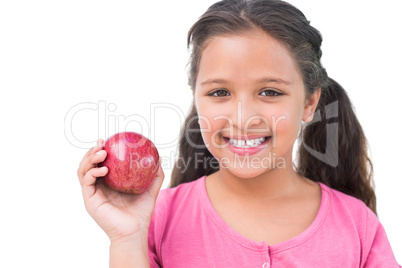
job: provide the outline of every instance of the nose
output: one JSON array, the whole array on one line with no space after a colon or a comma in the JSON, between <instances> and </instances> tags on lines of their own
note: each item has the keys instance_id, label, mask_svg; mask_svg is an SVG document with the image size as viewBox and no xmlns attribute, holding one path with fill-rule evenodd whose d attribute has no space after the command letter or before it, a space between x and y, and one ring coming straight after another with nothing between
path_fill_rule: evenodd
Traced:
<instances>
[{"instance_id":1,"label":"nose","mask_svg":"<svg viewBox=\"0 0 402 268\"><path fill-rule=\"evenodd\" d=\"M234 111L231 116L235 129L241 130L242 133L250 132L256 129L264 129L266 133L269 124L266 118L259 113L259 108L256 104L251 101L243 100L237 100L236 105L232 111Z\"/></svg>"}]
</instances>

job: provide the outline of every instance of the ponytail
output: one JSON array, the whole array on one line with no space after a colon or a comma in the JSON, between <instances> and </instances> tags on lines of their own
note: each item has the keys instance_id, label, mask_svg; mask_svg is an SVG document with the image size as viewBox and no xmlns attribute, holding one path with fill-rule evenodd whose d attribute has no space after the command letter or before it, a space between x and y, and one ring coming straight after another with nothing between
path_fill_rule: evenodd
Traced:
<instances>
[{"instance_id":1,"label":"ponytail","mask_svg":"<svg viewBox=\"0 0 402 268\"><path fill-rule=\"evenodd\" d=\"M193 105L192 109L188 115L181 130L179 144L179 158L174 166L169 187L175 187L182 183L193 181L205 175L209 175L219 170L219 162L212 155L207 148L202 138L198 117L195 106Z\"/></svg>"},{"instance_id":2,"label":"ponytail","mask_svg":"<svg viewBox=\"0 0 402 268\"><path fill-rule=\"evenodd\" d=\"M301 142L298 149L296 172L305 177L317 182L321 182L332 188L362 200L375 214L376 212L376 196L373 188L374 184L373 179L373 166L368 154L368 144L362 128L354 112L353 107L345 90L334 80L329 77L329 85L322 89L320 100L317 107L317 111L314 115L312 122L303 127L300 134L301 138Z\"/></svg>"}]
</instances>

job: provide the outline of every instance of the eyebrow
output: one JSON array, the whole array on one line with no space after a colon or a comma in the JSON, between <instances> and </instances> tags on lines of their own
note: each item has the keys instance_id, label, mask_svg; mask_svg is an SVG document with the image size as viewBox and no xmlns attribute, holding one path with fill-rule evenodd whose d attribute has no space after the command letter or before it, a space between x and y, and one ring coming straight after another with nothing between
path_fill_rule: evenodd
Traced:
<instances>
[{"instance_id":1,"label":"eyebrow","mask_svg":"<svg viewBox=\"0 0 402 268\"><path fill-rule=\"evenodd\" d=\"M255 82L258 83L269 83L271 82L281 84L289 85L292 83L290 82L280 78L269 77L265 77L260 79L259 79ZM227 84L230 82L227 80L223 79L211 78L213 79L208 79L205 81L201 83L201 85L214 84Z\"/></svg>"}]
</instances>

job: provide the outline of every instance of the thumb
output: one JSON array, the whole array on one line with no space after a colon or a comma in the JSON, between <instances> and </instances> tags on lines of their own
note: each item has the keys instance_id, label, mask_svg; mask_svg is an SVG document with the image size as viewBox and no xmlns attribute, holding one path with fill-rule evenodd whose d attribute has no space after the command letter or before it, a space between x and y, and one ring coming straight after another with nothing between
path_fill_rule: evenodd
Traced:
<instances>
[{"instance_id":1,"label":"thumb","mask_svg":"<svg viewBox=\"0 0 402 268\"><path fill-rule=\"evenodd\" d=\"M155 201L157 197L163 183L165 175L164 174L161 164L161 160L160 159L158 164L159 166L158 171L152 183L148 189L147 191L149 192Z\"/></svg>"}]
</instances>

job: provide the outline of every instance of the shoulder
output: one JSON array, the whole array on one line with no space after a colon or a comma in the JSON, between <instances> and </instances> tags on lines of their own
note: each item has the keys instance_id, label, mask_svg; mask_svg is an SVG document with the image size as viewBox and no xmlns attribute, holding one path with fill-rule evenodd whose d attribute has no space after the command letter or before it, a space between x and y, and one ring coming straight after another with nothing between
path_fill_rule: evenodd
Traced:
<instances>
[{"instance_id":1,"label":"shoulder","mask_svg":"<svg viewBox=\"0 0 402 268\"><path fill-rule=\"evenodd\" d=\"M148 245L151 264L152 267L160 267L162 252L162 238L166 239L165 233L167 233L173 237L185 227L188 222L189 214L189 210L191 213L192 205L198 197L198 188L201 182L202 177L194 181L187 183L180 184L178 187L163 189L159 192L149 226L148 237ZM173 232L169 231L173 228Z\"/></svg>"},{"instance_id":2,"label":"shoulder","mask_svg":"<svg viewBox=\"0 0 402 268\"><path fill-rule=\"evenodd\" d=\"M366 218L370 214L375 215L367 205L361 200L355 197L329 187L325 185L320 183L322 190L326 192L330 198L330 206L331 210L353 217L358 217L358 218L362 217Z\"/></svg>"},{"instance_id":3,"label":"shoulder","mask_svg":"<svg viewBox=\"0 0 402 268\"><path fill-rule=\"evenodd\" d=\"M163 189L159 192L157 202L163 202L174 203L170 205L175 205L177 202L182 200L183 199L194 197L194 195L198 190L199 185L204 177L202 177L193 181L185 183L183 183L173 188L169 188Z\"/></svg>"},{"instance_id":4,"label":"shoulder","mask_svg":"<svg viewBox=\"0 0 402 268\"><path fill-rule=\"evenodd\" d=\"M200 207L200 192L204 176L191 182L181 184L176 187L163 189L159 192L151 219L149 233L151 237L160 237L171 228L175 228L184 225L182 224L188 225L192 220L194 214Z\"/></svg>"},{"instance_id":5,"label":"shoulder","mask_svg":"<svg viewBox=\"0 0 402 268\"><path fill-rule=\"evenodd\" d=\"M400 267L397 263L384 228L376 214L362 201L354 197L328 187L324 185L323 190L327 191L331 196L331 203L330 207L333 212L330 213L333 219L330 223L334 223L338 222L337 231L339 236L341 229L341 228L353 232L357 232L360 240L361 260L365 267ZM345 235L340 235L345 240Z\"/></svg>"},{"instance_id":6,"label":"shoulder","mask_svg":"<svg viewBox=\"0 0 402 268\"><path fill-rule=\"evenodd\" d=\"M377 230L381 227L381 223L375 214L362 200L329 187L320 183L324 194L328 197L327 213L325 222L327 223L329 228L334 231L334 235L340 236L343 239L353 239L347 243L352 244L355 238L359 239L360 246L364 252L362 253L367 255L367 249L370 248L370 243L374 238Z\"/></svg>"},{"instance_id":7,"label":"shoulder","mask_svg":"<svg viewBox=\"0 0 402 268\"><path fill-rule=\"evenodd\" d=\"M349 229L349 231L357 233L362 240L366 239L368 229L376 229L380 224L380 222L376 215L362 200L329 187L325 185L321 184L323 192L328 196L328 209L327 222L337 227L345 229Z\"/></svg>"},{"instance_id":8,"label":"shoulder","mask_svg":"<svg viewBox=\"0 0 402 268\"><path fill-rule=\"evenodd\" d=\"M163 189L159 192L157 200L155 205L154 214L161 214L162 212L165 214L170 214L176 211L182 211L190 207L198 200L200 188L203 181L204 177L201 177L191 182L183 183L173 188L169 188Z\"/></svg>"},{"instance_id":9,"label":"shoulder","mask_svg":"<svg viewBox=\"0 0 402 268\"><path fill-rule=\"evenodd\" d=\"M168 188L160 190L155 205L151 219L151 227L163 231L166 222L170 222L172 219L179 220L174 215L185 215L184 212L190 210L195 207L194 204L198 199L199 193L198 195L200 184L202 182L203 176L191 182L181 184L173 188Z\"/></svg>"}]
</instances>

